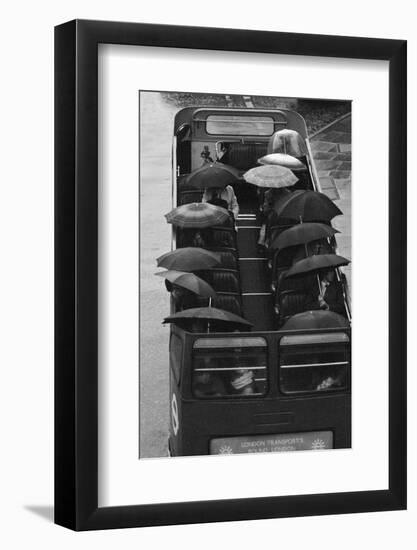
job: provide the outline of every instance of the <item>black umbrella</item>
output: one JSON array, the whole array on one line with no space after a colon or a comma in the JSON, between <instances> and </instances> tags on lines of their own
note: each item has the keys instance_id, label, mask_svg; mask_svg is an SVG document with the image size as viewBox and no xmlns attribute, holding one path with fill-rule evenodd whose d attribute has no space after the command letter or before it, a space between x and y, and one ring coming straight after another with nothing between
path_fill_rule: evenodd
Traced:
<instances>
[{"instance_id":1,"label":"black umbrella","mask_svg":"<svg viewBox=\"0 0 417 550\"><path fill-rule=\"evenodd\" d=\"M329 238L339 231L326 224L310 222L298 224L284 231L271 240L270 247L272 249L284 249L291 246L306 244L316 240Z\"/></svg>"},{"instance_id":2,"label":"black umbrella","mask_svg":"<svg viewBox=\"0 0 417 550\"><path fill-rule=\"evenodd\" d=\"M298 261L285 273L285 277L290 277L312 273L322 270L330 269L347 265L351 262L344 257L333 254L320 254L318 255L313 255Z\"/></svg>"},{"instance_id":3,"label":"black umbrella","mask_svg":"<svg viewBox=\"0 0 417 550\"><path fill-rule=\"evenodd\" d=\"M180 324L185 321L191 321L196 320L207 321L207 331L209 331L211 321L220 322L227 325L244 327L247 328L254 326L250 322L239 316L224 310L212 307L200 307L198 308L193 308L184 310L171 315L164 319L163 323L175 323L179 322Z\"/></svg>"},{"instance_id":4,"label":"black umbrella","mask_svg":"<svg viewBox=\"0 0 417 550\"><path fill-rule=\"evenodd\" d=\"M184 247L164 254L157 259L157 266L172 270L185 271L205 270L221 264L220 254L197 247Z\"/></svg>"},{"instance_id":5,"label":"black umbrella","mask_svg":"<svg viewBox=\"0 0 417 550\"><path fill-rule=\"evenodd\" d=\"M170 270L156 273L156 275L163 277L171 283L188 290L200 296L205 297L213 298L217 295L213 288L205 281L196 275L195 274L181 271Z\"/></svg>"},{"instance_id":6,"label":"black umbrella","mask_svg":"<svg viewBox=\"0 0 417 550\"><path fill-rule=\"evenodd\" d=\"M309 329L332 328L340 327L341 328L349 327L349 323L347 319L341 315L331 311L325 310L316 310L312 311L307 311L291 316L281 328L281 330L300 330Z\"/></svg>"},{"instance_id":7,"label":"black umbrella","mask_svg":"<svg viewBox=\"0 0 417 550\"><path fill-rule=\"evenodd\" d=\"M215 162L216 163L206 164L194 171L188 176L186 181L187 185L198 189L219 188L223 188L237 182L239 178L239 172L234 168L223 163Z\"/></svg>"},{"instance_id":8,"label":"black umbrella","mask_svg":"<svg viewBox=\"0 0 417 550\"><path fill-rule=\"evenodd\" d=\"M337 215L343 214L342 212L327 196L322 193L310 190L296 190L280 201L276 206L276 212L279 217L305 222L315 222L320 221L325 222L329 222Z\"/></svg>"}]
</instances>

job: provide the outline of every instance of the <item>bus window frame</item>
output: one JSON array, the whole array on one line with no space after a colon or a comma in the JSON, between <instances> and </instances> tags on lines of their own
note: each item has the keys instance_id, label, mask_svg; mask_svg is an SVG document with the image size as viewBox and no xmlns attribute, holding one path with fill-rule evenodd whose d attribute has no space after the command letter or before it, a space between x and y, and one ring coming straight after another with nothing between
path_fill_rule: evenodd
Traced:
<instances>
[{"instance_id":1,"label":"bus window frame","mask_svg":"<svg viewBox=\"0 0 417 550\"><path fill-rule=\"evenodd\" d=\"M268 338L265 335L256 333L213 333L209 334L199 333L192 333L198 338L193 338L191 349L191 355L190 368L186 369L189 376L187 383L187 389L192 400L197 402L220 401L233 402L237 400L246 400L253 402L259 399L263 400L268 397L272 386L271 373L272 373L270 355L270 346ZM247 339L262 339L264 342L264 346L257 346L265 348L266 372L266 390L264 394L260 395L243 394L229 395L224 395L220 396L203 398L195 396L193 389L194 364L195 344L198 340L201 340L207 337L210 339L227 339L231 338L236 339L242 338ZM224 348L217 347L218 350L223 350ZM248 349L252 349L248 345ZM200 348L203 349L210 349L208 348Z\"/></svg>"},{"instance_id":2,"label":"bus window frame","mask_svg":"<svg viewBox=\"0 0 417 550\"><path fill-rule=\"evenodd\" d=\"M306 390L286 392L282 389L281 378L281 366L280 359L281 355L280 351L281 347L281 341L284 337L297 335L298 332L300 335L305 331L280 331L277 343L276 355L277 361L277 370L276 368L277 377L276 381L279 394L287 398L310 397L314 396L317 397L333 394L347 393L351 393L351 329L347 327L343 328L337 327L339 328L315 329L314 331L308 330L308 334L324 334L343 333L347 336L348 340L346 343L347 347L346 384L340 388L329 388L322 390ZM303 345L311 345L311 343L307 343ZM337 342L327 342L332 344ZM322 344L327 345L324 341Z\"/></svg>"}]
</instances>

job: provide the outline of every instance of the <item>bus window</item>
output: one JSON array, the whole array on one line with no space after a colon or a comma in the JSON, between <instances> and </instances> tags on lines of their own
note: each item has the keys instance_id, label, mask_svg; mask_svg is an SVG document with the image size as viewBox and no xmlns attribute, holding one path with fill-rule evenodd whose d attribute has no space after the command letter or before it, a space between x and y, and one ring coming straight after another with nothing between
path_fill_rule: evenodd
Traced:
<instances>
[{"instance_id":1,"label":"bus window","mask_svg":"<svg viewBox=\"0 0 417 550\"><path fill-rule=\"evenodd\" d=\"M229 338L201 338L195 341L193 348L192 392L195 397L204 399L213 398L260 397L266 394L268 385L267 360L267 345L265 339L258 337L251 338L233 337Z\"/></svg>"},{"instance_id":2,"label":"bus window","mask_svg":"<svg viewBox=\"0 0 417 550\"><path fill-rule=\"evenodd\" d=\"M224 114L219 115L211 115L207 116L206 125L206 130L207 134L220 135L252 135L269 136L274 133L274 118L267 116L228 115Z\"/></svg>"},{"instance_id":3,"label":"bus window","mask_svg":"<svg viewBox=\"0 0 417 550\"><path fill-rule=\"evenodd\" d=\"M318 392L342 390L347 388L349 357L349 336L345 333L328 333L326 334L307 334L285 336L280 340L279 359L279 379L281 391L286 394L308 392Z\"/></svg>"}]
</instances>

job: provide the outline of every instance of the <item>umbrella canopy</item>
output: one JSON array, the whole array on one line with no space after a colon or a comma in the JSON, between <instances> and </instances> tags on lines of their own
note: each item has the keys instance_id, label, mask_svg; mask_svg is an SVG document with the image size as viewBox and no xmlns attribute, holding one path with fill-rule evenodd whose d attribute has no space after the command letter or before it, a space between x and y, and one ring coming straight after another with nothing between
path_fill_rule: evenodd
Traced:
<instances>
[{"instance_id":1,"label":"umbrella canopy","mask_svg":"<svg viewBox=\"0 0 417 550\"><path fill-rule=\"evenodd\" d=\"M330 269L350 264L350 261L344 257L333 254L320 254L318 255L313 255L298 261L286 272L285 277L291 277L319 271L325 269Z\"/></svg>"},{"instance_id":2,"label":"umbrella canopy","mask_svg":"<svg viewBox=\"0 0 417 550\"><path fill-rule=\"evenodd\" d=\"M267 152L268 154L275 153L281 153L290 155L296 157L302 157L307 155L307 148L304 140L299 133L294 130L288 129L283 129L274 133L269 140Z\"/></svg>"},{"instance_id":3,"label":"umbrella canopy","mask_svg":"<svg viewBox=\"0 0 417 550\"><path fill-rule=\"evenodd\" d=\"M227 210L221 207L206 203L188 203L173 209L172 211L165 215L167 222L179 227L186 228L204 228L224 223L227 220L229 220L229 214Z\"/></svg>"},{"instance_id":4,"label":"umbrella canopy","mask_svg":"<svg viewBox=\"0 0 417 550\"><path fill-rule=\"evenodd\" d=\"M234 168L223 163L215 162L216 163L206 164L191 173L187 178L186 183L187 185L198 189L217 188L223 188L237 182L239 178L239 172Z\"/></svg>"},{"instance_id":5,"label":"umbrella canopy","mask_svg":"<svg viewBox=\"0 0 417 550\"><path fill-rule=\"evenodd\" d=\"M247 327L254 326L250 322L239 316L224 310L212 307L201 307L184 310L176 313L169 316L164 319L163 323L174 323L178 321L197 319L208 321L220 321L224 323L229 323L235 325L239 325Z\"/></svg>"},{"instance_id":6,"label":"umbrella canopy","mask_svg":"<svg viewBox=\"0 0 417 550\"><path fill-rule=\"evenodd\" d=\"M169 271L159 272L154 275L163 277L171 283L188 290L202 297L215 298L217 294L209 284L195 274L191 273L173 270L167 270Z\"/></svg>"},{"instance_id":7,"label":"umbrella canopy","mask_svg":"<svg viewBox=\"0 0 417 550\"><path fill-rule=\"evenodd\" d=\"M263 165L277 165L285 167L293 171L304 171L307 169L306 165L299 160L295 157L287 154L281 153L273 153L264 156L257 161Z\"/></svg>"},{"instance_id":8,"label":"umbrella canopy","mask_svg":"<svg viewBox=\"0 0 417 550\"><path fill-rule=\"evenodd\" d=\"M319 223L308 222L295 225L290 228L285 230L274 238L272 240L270 244L270 248L275 249L284 249L288 247L304 244L317 240L331 237L339 231L328 225Z\"/></svg>"},{"instance_id":9,"label":"umbrella canopy","mask_svg":"<svg viewBox=\"0 0 417 550\"><path fill-rule=\"evenodd\" d=\"M307 311L291 316L281 328L281 330L317 329L324 328L334 328L338 327L345 328L349 327L349 323L347 319L341 315L327 310L315 310L313 311Z\"/></svg>"},{"instance_id":10,"label":"umbrella canopy","mask_svg":"<svg viewBox=\"0 0 417 550\"><path fill-rule=\"evenodd\" d=\"M293 186L298 180L298 179L289 168L277 165L265 165L253 168L252 168L243 175L244 180L259 187L274 188L283 188Z\"/></svg>"},{"instance_id":11,"label":"umbrella canopy","mask_svg":"<svg viewBox=\"0 0 417 550\"><path fill-rule=\"evenodd\" d=\"M157 259L157 266L172 270L185 271L205 270L221 264L220 254L197 247L184 247L164 254Z\"/></svg>"},{"instance_id":12,"label":"umbrella canopy","mask_svg":"<svg viewBox=\"0 0 417 550\"><path fill-rule=\"evenodd\" d=\"M289 219L293 219L298 221L309 222L318 221L329 222L337 215L342 214L342 211L324 194L316 191L308 190L296 190L280 202L276 209L278 216Z\"/></svg>"}]
</instances>

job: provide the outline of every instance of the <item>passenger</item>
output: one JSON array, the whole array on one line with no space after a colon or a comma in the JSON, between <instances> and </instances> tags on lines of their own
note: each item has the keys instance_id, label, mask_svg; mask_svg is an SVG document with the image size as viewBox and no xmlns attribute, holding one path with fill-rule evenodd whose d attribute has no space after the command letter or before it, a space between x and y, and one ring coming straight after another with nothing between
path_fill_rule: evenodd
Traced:
<instances>
[{"instance_id":1,"label":"passenger","mask_svg":"<svg viewBox=\"0 0 417 550\"><path fill-rule=\"evenodd\" d=\"M335 272L333 269L325 271L319 276L321 293L317 288L317 293L311 293L306 297L305 306L305 310L311 310L322 309L331 311L345 316L346 313L342 288L340 283L335 278Z\"/></svg>"},{"instance_id":2,"label":"passenger","mask_svg":"<svg viewBox=\"0 0 417 550\"><path fill-rule=\"evenodd\" d=\"M193 394L197 397L201 398L220 397L226 395L227 393L224 382L223 381L218 373L208 372L195 372L193 379Z\"/></svg>"},{"instance_id":3,"label":"passenger","mask_svg":"<svg viewBox=\"0 0 417 550\"><path fill-rule=\"evenodd\" d=\"M225 221L222 225L228 226L229 227L234 225L234 216L232 212L228 209L228 204L225 200L218 197L216 197L212 199L207 201L207 203L220 207L226 210L228 210L230 217L230 219Z\"/></svg>"},{"instance_id":4,"label":"passenger","mask_svg":"<svg viewBox=\"0 0 417 550\"><path fill-rule=\"evenodd\" d=\"M196 247L205 248L210 246L211 238L211 233L209 228L200 229L190 228L182 229L181 236L181 247Z\"/></svg>"},{"instance_id":5,"label":"passenger","mask_svg":"<svg viewBox=\"0 0 417 550\"><path fill-rule=\"evenodd\" d=\"M266 190L263 195L263 203L260 208L263 219L259 234L258 245L263 246L267 246L268 229L273 225L272 221L276 218L275 206L280 200L292 192L287 188L271 188ZM261 196L261 191L258 190L258 196Z\"/></svg>"},{"instance_id":6,"label":"passenger","mask_svg":"<svg viewBox=\"0 0 417 550\"><path fill-rule=\"evenodd\" d=\"M236 219L239 213L239 207L235 193L233 188L231 185L227 185L225 188L217 187L206 189L205 190L202 198L202 202L208 202L216 198L224 200L227 204L227 209L232 212L235 219Z\"/></svg>"},{"instance_id":7,"label":"passenger","mask_svg":"<svg viewBox=\"0 0 417 550\"><path fill-rule=\"evenodd\" d=\"M210 151L208 146L206 145L205 144L203 150L200 155L203 160L202 166L213 163L213 159L212 159Z\"/></svg>"},{"instance_id":8,"label":"passenger","mask_svg":"<svg viewBox=\"0 0 417 550\"><path fill-rule=\"evenodd\" d=\"M165 278L165 285L168 292L170 292L175 304L175 311L177 312L196 307L199 305L198 298L196 294L186 289L172 283Z\"/></svg>"}]
</instances>

